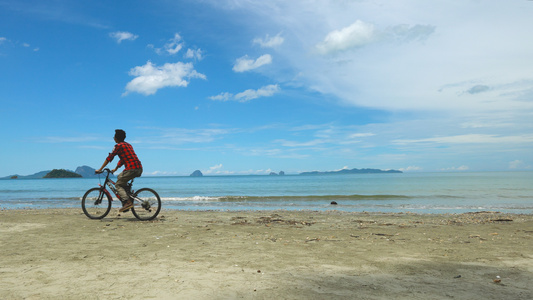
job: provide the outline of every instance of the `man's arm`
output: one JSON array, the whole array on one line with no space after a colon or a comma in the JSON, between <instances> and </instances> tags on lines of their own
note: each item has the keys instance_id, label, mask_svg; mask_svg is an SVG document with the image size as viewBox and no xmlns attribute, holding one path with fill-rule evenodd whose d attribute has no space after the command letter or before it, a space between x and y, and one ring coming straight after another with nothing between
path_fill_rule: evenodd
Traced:
<instances>
[{"instance_id":1,"label":"man's arm","mask_svg":"<svg viewBox=\"0 0 533 300\"><path fill-rule=\"evenodd\" d=\"M109 155L104 162L101 168L97 170L95 170L95 173L100 174L98 173L102 173L102 171L113 159L116 154L117 156L117 145L114 146L112 153L109 154ZM118 169L118 165L112 172L113 173ZM119 163L120 165L120 160Z\"/></svg>"},{"instance_id":2,"label":"man's arm","mask_svg":"<svg viewBox=\"0 0 533 300\"><path fill-rule=\"evenodd\" d=\"M116 169L111 170L112 173L115 173L121 166L122 168L123 163L121 159L117 164L118 165L114 168Z\"/></svg>"},{"instance_id":3,"label":"man's arm","mask_svg":"<svg viewBox=\"0 0 533 300\"><path fill-rule=\"evenodd\" d=\"M102 170L109 164L109 161L106 159L100 169L96 170L95 169L95 173L99 174L103 172Z\"/></svg>"}]
</instances>

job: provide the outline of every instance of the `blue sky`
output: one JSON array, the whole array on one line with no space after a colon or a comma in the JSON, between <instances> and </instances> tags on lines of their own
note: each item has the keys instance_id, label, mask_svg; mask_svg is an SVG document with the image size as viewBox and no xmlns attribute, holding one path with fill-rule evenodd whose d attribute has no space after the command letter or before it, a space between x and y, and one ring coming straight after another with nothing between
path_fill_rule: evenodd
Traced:
<instances>
[{"instance_id":1,"label":"blue sky","mask_svg":"<svg viewBox=\"0 0 533 300\"><path fill-rule=\"evenodd\" d=\"M0 150L0 177L15 174L27 175L54 168L74 169L82 165L99 167L113 146L114 129L123 128L143 163L146 175L188 175L198 168L206 175L287 173L348 168L400 169L407 172L531 170L533 166L533 41L533 1L467 0L451 1L400 0L396 1L349 0L276 0L268 1L234 0L74 1L0 0L0 132L2 139Z\"/></svg>"}]
</instances>

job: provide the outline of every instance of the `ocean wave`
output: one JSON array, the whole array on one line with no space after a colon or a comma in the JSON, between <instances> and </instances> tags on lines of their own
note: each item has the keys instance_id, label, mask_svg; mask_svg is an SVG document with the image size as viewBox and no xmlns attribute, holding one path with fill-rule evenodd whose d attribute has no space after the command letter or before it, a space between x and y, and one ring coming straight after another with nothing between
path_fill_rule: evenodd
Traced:
<instances>
[{"instance_id":1,"label":"ocean wave","mask_svg":"<svg viewBox=\"0 0 533 300\"><path fill-rule=\"evenodd\" d=\"M202 202L219 201L221 197L202 196L182 197L162 197L160 196L162 201L173 201L180 202L178 201L198 202Z\"/></svg>"},{"instance_id":2,"label":"ocean wave","mask_svg":"<svg viewBox=\"0 0 533 300\"><path fill-rule=\"evenodd\" d=\"M357 201L358 200L399 200L412 199L412 196L400 195L308 195L304 196L220 196L216 197L212 196L203 196L181 197L163 197L162 201L180 201L203 202L266 202L297 201L322 201L345 200Z\"/></svg>"}]
</instances>

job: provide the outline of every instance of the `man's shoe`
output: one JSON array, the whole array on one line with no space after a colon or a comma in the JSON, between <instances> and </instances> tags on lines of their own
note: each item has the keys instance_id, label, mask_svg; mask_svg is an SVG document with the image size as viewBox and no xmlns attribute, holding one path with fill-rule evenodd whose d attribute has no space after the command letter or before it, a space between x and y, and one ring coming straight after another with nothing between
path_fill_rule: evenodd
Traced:
<instances>
[{"instance_id":1,"label":"man's shoe","mask_svg":"<svg viewBox=\"0 0 533 300\"><path fill-rule=\"evenodd\" d=\"M133 207L133 202L131 200L127 200L129 201L124 202L122 208L119 209L119 212L126 212Z\"/></svg>"}]
</instances>

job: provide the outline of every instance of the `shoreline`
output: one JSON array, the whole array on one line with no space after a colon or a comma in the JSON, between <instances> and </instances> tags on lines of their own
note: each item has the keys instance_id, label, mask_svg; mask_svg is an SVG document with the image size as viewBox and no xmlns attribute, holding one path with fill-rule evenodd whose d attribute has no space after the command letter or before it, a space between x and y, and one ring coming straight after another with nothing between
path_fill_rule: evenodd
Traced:
<instances>
[{"instance_id":1,"label":"shoreline","mask_svg":"<svg viewBox=\"0 0 533 300\"><path fill-rule=\"evenodd\" d=\"M108 217L102 220L89 220L79 208L71 209L9 209L0 211L0 241L2 245L0 256L0 299L143 299L147 298L170 299L182 298L213 299L251 298L256 299L416 299L439 298L533 299L530 284L533 280L533 215L486 212L451 214L388 213L328 211L195 211L163 210L156 221L137 221L130 212L117 217L117 209L113 209Z\"/></svg>"},{"instance_id":2,"label":"shoreline","mask_svg":"<svg viewBox=\"0 0 533 300\"><path fill-rule=\"evenodd\" d=\"M499 210L489 210L481 209L477 210L471 209L452 209L448 210L442 209L418 209L421 211L412 210L392 209L358 210L342 209L342 204L341 206L326 204L322 207L289 209L285 208L259 208L255 207L243 208L185 208L177 206L173 206L163 202L163 211L191 213L198 212L243 213L271 213L275 212L298 213L349 214L388 214L395 215L395 214L440 216L453 215L483 214L487 213L492 214L533 216L533 212L526 211L524 212L517 209L509 210L505 209ZM79 210L81 213L81 207L78 200L76 203L69 206L36 206L20 207L0 206L0 212L5 211L37 211L46 210L50 211L55 210ZM112 206L110 216L114 210L118 210L120 206L115 203Z\"/></svg>"}]
</instances>

